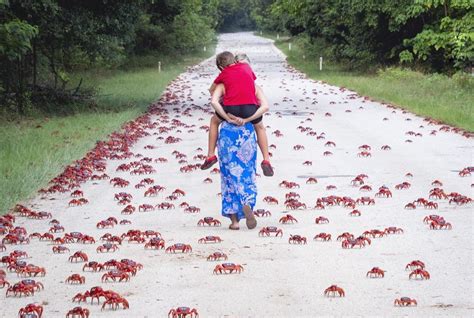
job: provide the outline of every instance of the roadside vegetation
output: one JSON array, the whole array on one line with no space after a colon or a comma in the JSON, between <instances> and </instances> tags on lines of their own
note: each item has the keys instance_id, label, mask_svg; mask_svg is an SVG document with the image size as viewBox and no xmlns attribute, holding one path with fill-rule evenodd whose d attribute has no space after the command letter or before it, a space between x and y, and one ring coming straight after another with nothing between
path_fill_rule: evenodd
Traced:
<instances>
[{"instance_id":1,"label":"roadside vegetation","mask_svg":"<svg viewBox=\"0 0 474 318\"><path fill-rule=\"evenodd\" d=\"M438 73L426 73L397 66L374 68L367 70L349 70L341 62L337 62L329 56L324 56L324 48L317 49L313 46L307 44L307 40L303 38L293 38L282 36L278 40L275 34L264 33L263 35L275 40L275 45L286 54L288 63L308 75L312 79L324 81L337 86L342 86L355 91L361 95L369 96L379 101L390 103L419 115L436 119L448 124L474 132L474 77L466 73L458 72L451 76ZM319 70L319 56L323 55L323 70ZM288 49L291 42L291 50Z\"/></svg>"},{"instance_id":2,"label":"roadside vegetation","mask_svg":"<svg viewBox=\"0 0 474 318\"><path fill-rule=\"evenodd\" d=\"M0 193L0 211L4 213L17 202L28 198L64 169L65 166L80 158L95 145L96 140L104 140L110 133L119 129L124 122L132 120L144 112L149 104L159 97L169 82L183 72L187 66L196 64L214 53L213 45L207 51L191 54L183 57L163 58L162 70L160 74L156 65L113 70L92 70L71 76L75 78L82 78L98 90L96 102L89 110L83 105L79 105L75 113L65 116L43 116L0 123Z\"/></svg>"}]
</instances>

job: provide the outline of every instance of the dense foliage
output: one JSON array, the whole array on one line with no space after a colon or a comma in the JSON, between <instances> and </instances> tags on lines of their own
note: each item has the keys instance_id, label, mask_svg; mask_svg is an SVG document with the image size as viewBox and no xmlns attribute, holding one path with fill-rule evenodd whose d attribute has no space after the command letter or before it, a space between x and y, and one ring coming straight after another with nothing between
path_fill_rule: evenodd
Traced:
<instances>
[{"instance_id":1,"label":"dense foliage","mask_svg":"<svg viewBox=\"0 0 474 318\"><path fill-rule=\"evenodd\" d=\"M276 31L286 30L292 35L300 35L308 38L313 47L313 51L323 51L335 59L353 67L359 67L374 64L392 64L400 62L418 65L436 71L450 72L471 67L474 59L474 0L401 0L397 1L385 0L259 0L254 0L252 15L260 29Z\"/></svg>"},{"instance_id":2,"label":"dense foliage","mask_svg":"<svg viewBox=\"0 0 474 318\"><path fill-rule=\"evenodd\" d=\"M116 67L122 65L133 55L161 53L178 55L200 49L212 41L220 19L226 18L222 13L217 14L224 0L26 0L0 0L0 115L15 113L23 115L41 110L56 113L67 113L69 104L90 99L94 93L79 87L69 87L70 74L76 70L97 67ZM224 14L234 14L231 10Z\"/></svg>"},{"instance_id":3,"label":"dense foliage","mask_svg":"<svg viewBox=\"0 0 474 318\"><path fill-rule=\"evenodd\" d=\"M171 54L175 55L201 49L213 40L216 31L228 31L257 29L288 33L296 37L311 55L323 55L341 62L351 68L403 63L435 71L450 73L472 67L474 56L474 0L468 0L314 0L80 0L0 0L0 114L15 113L23 115L36 110L50 110L54 113L68 111L68 104L89 99L94 93L79 87L69 87L70 74L76 70L94 67L114 67L122 65L135 55Z\"/></svg>"}]
</instances>

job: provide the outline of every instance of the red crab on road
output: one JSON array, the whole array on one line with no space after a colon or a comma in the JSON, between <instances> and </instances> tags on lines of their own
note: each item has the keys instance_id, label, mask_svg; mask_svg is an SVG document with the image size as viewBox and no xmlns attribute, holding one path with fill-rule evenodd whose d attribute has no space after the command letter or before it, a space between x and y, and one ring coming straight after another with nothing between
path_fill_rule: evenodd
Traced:
<instances>
[{"instance_id":1,"label":"red crab on road","mask_svg":"<svg viewBox=\"0 0 474 318\"><path fill-rule=\"evenodd\" d=\"M429 272L423 269L414 269L409 275L409 279L417 279L426 280L430 279L430 275Z\"/></svg>"},{"instance_id":2,"label":"red crab on road","mask_svg":"<svg viewBox=\"0 0 474 318\"><path fill-rule=\"evenodd\" d=\"M213 271L214 274L232 274L233 272L238 273L240 274L244 269L242 265L231 263L222 263L224 264L216 265L216 266Z\"/></svg>"},{"instance_id":3,"label":"red crab on road","mask_svg":"<svg viewBox=\"0 0 474 318\"><path fill-rule=\"evenodd\" d=\"M338 296L341 297L345 297L345 291L341 288L336 285L331 285L324 291L324 295L328 297L334 297Z\"/></svg>"},{"instance_id":4,"label":"red crab on road","mask_svg":"<svg viewBox=\"0 0 474 318\"><path fill-rule=\"evenodd\" d=\"M265 196L267 197L264 197L263 201L269 204L269 205L278 204L279 202L276 198L269 196Z\"/></svg>"},{"instance_id":5,"label":"red crab on road","mask_svg":"<svg viewBox=\"0 0 474 318\"><path fill-rule=\"evenodd\" d=\"M208 256L207 259L209 261L227 260L228 258L229 257L225 254L221 252L214 252L214 253Z\"/></svg>"},{"instance_id":6,"label":"red crab on road","mask_svg":"<svg viewBox=\"0 0 474 318\"><path fill-rule=\"evenodd\" d=\"M313 177L309 177L306 181L306 184L317 184L317 179Z\"/></svg>"},{"instance_id":7,"label":"red crab on road","mask_svg":"<svg viewBox=\"0 0 474 318\"><path fill-rule=\"evenodd\" d=\"M395 227L387 227L384 231L385 234L400 234L404 233L403 229Z\"/></svg>"},{"instance_id":8,"label":"red crab on road","mask_svg":"<svg viewBox=\"0 0 474 318\"><path fill-rule=\"evenodd\" d=\"M65 282L69 284L85 284L85 277L78 274L72 274L67 278Z\"/></svg>"},{"instance_id":9,"label":"red crab on road","mask_svg":"<svg viewBox=\"0 0 474 318\"><path fill-rule=\"evenodd\" d=\"M147 249L164 249L165 247L165 242L163 239L155 237L156 238L151 238L150 241L145 244L144 248Z\"/></svg>"},{"instance_id":10,"label":"red crab on road","mask_svg":"<svg viewBox=\"0 0 474 318\"><path fill-rule=\"evenodd\" d=\"M187 318L188 315L191 318L197 318L199 315L196 309L195 308L183 307L178 307L175 309L171 309L168 314L168 318Z\"/></svg>"},{"instance_id":11,"label":"red crab on road","mask_svg":"<svg viewBox=\"0 0 474 318\"><path fill-rule=\"evenodd\" d=\"M322 232L324 233L320 233L314 236L313 240L330 241L331 241L331 234L326 233Z\"/></svg>"},{"instance_id":12,"label":"red crab on road","mask_svg":"<svg viewBox=\"0 0 474 318\"><path fill-rule=\"evenodd\" d=\"M177 243L173 245L166 248L165 252L168 253L176 253L176 251L180 251L183 253L185 253L192 252L192 248L191 245L179 243Z\"/></svg>"},{"instance_id":13,"label":"red crab on road","mask_svg":"<svg viewBox=\"0 0 474 318\"><path fill-rule=\"evenodd\" d=\"M114 252L119 249L118 245L109 243L106 243L96 248L97 253L103 253Z\"/></svg>"},{"instance_id":14,"label":"red crab on road","mask_svg":"<svg viewBox=\"0 0 474 318\"><path fill-rule=\"evenodd\" d=\"M375 278L383 278L384 276L385 271L381 269L378 267L374 267L369 271L367 272L366 277Z\"/></svg>"},{"instance_id":15,"label":"red crab on road","mask_svg":"<svg viewBox=\"0 0 474 318\"><path fill-rule=\"evenodd\" d=\"M277 228L278 227L270 226L269 227L265 227L260 230L259 232L259 236L271 236L271 234L273 234L276 236L274 237L283 236L283 232L282 230Z\"/></svg>"},{"instance_id":16,"label":"red crab on road","mask_svg":"<svg viewBox=\"0 0 474 318\"><path fill-rule=\"evenodd\" d=\"M71 262L75 262L75 263L80 261L85 262L89 261L88 260L88 257L86 253L79 251L78 251L73 254L73 255L69 257L69 261Z\"/></svg>"},{"instance_id":17,"label":"red crab on road","mask_svg":"<svg viewBox=\"0 0 474 318\"><path fill-rule=\"evenodd\" d=\"M218 243L222 242L222 239L218 236L205 236L207 237L200 238L198 241L198 243L202 244L213 243Z\"/></svg>"},{"instance_id":18,"label":"red crab on road","mask_svg":"<svg viewBox=\"0 0 474 318\"><path fill-rule=\"evenodd\" d=\"M90 314L90 312L87 308L77 307L72 308L74 309L69 310L67 314L66 313L66 318L74 318L78 317L83 318L88 318Z\"/></svg>"},{"instance_id":19,"label":"red crab on road","mask_svg":"<svg viewBox=\"0 0 474 318\"><path fill-rule=\"evenodd\" d=\"M307 244L307 238L299 235L291 235L290 233L290 237L288 241L289 244Z\"/></svg>"},{"instance_id":20,"label":"red crab on road","mask_svg":"<svg viewBox=\"0 0 474 318\"><path fill-rule=\"evenodd\" d=\"M419 260L414 260L406 265L405 269L408 270L408 269L412 270L419 269L424 269L425 267L425 263Z\"/></svg>"},{"instance_id":21,"label":"red crab on road","mask_svg":"<svg viewBox=\"0 0 474 318\"><path fill-rule=\"evenodd\" d=\"M280 218L279 223L286 224L291 222L292 223L296 222L297 223L298 223L297 219L292 216L293 215L288 214Z\"/></svg>"},{"instance_id":22,"label":"red crab on road","mask_svg":"<svg viewBox=\"0 0 474 318\"><path fill-rule=\"evenodd\" d=\"M124 281L127 282L130 280L130 275L127 273L122 271L116 270L112 270L102 275L101 281L104 283L105 282L109 282L107 281L111 280L114 282L116 282L118 280L120 282Z\"/></svg>"},{"instance_id":23,"label":"red crab on road","mask_svg":"<svg viewBox=\"0 0 474 318\"><path fill-rule=\"evenodd\" d=\"M221 226L221 222L219 220L215 219L212 217L206 217L204 218L199 220L197 224L199 226L204 226L206 225L211 226Z\"/></svg>"},{"instance_id":24,"label":"red crab on road","mask_svg":"<svg viewBox=\"0 0 474 318\"><path fill-rule=\"evenodd\" d=\"M20 318L29 318L33 317L42 318L43 308L41 305L33 304L28 304L28 305L20 309L18 313L19 317Z\"/></svg>"},{"instance_id":25,"label":"red crab on road","mask_svg":"<svg viewBox=\"0 0 474 318\"><path fill-rule=\"evenodd\" d=\"M329 222L330 221L326 218L322 216L320 216L316 218L315 221L316 224L328 224Z\"/></svg>"},{"instance_id":26,"label":"red crab on road","mask_svg":"<svg viewBox=\"0 0 474 318\"><path fill-rule=\"evenodd\" d=\"M405 307L412 306L417 306L417 301L408 297L402 297L399 299L395 299L394 304L394 306Z\"/></svg>"},{"instance_id":27,"label":"red crab on road","mask_svg":"<svg viewBox=\"0 0 474 318\"><path fill-rule=\"evenodd\" d=\"M254 211L254 215L257 217L270 217L272 215L270 211L262 209L258 209Z\"/></svg>"}]
</instances>

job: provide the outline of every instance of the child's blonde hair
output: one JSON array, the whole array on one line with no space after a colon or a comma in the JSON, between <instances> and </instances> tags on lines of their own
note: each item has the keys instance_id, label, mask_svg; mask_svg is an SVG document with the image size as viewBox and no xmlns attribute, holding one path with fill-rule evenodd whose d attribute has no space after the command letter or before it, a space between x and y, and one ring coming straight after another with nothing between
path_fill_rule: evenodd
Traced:
<instances>
[{"instance_id":1,"label":"child's blonde hair","mask_svg":"<svg viewBox=\"0 0 474 318\"><path fill-rule=\"evenodd\" d=\"M245 62L250 63L250 60L248 56L247 55L247 54L239 52L235 54L235 61L238 62Z\"/></svg>"}]
</instances>

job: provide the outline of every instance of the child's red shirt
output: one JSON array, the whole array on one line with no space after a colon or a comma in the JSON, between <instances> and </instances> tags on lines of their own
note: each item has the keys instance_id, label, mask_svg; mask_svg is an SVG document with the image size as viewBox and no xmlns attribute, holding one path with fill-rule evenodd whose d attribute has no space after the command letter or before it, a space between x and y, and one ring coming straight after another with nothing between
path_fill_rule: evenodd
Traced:
<instances>
[{"instance_id":1,"label":"child's red shirt","mask_svg":"<svg viewBox=\"0 0 474 318\"><path fill-rule=\"evenodd\" d=\"M223 103L226 106L231 106L252 104L259 105L256 97L255 84L256 77L250 66L246 63L237 63L224 68L222 71L214 81L215 84L224 84L225 88L225 93Z\"/></svg>"}]
</instances>

